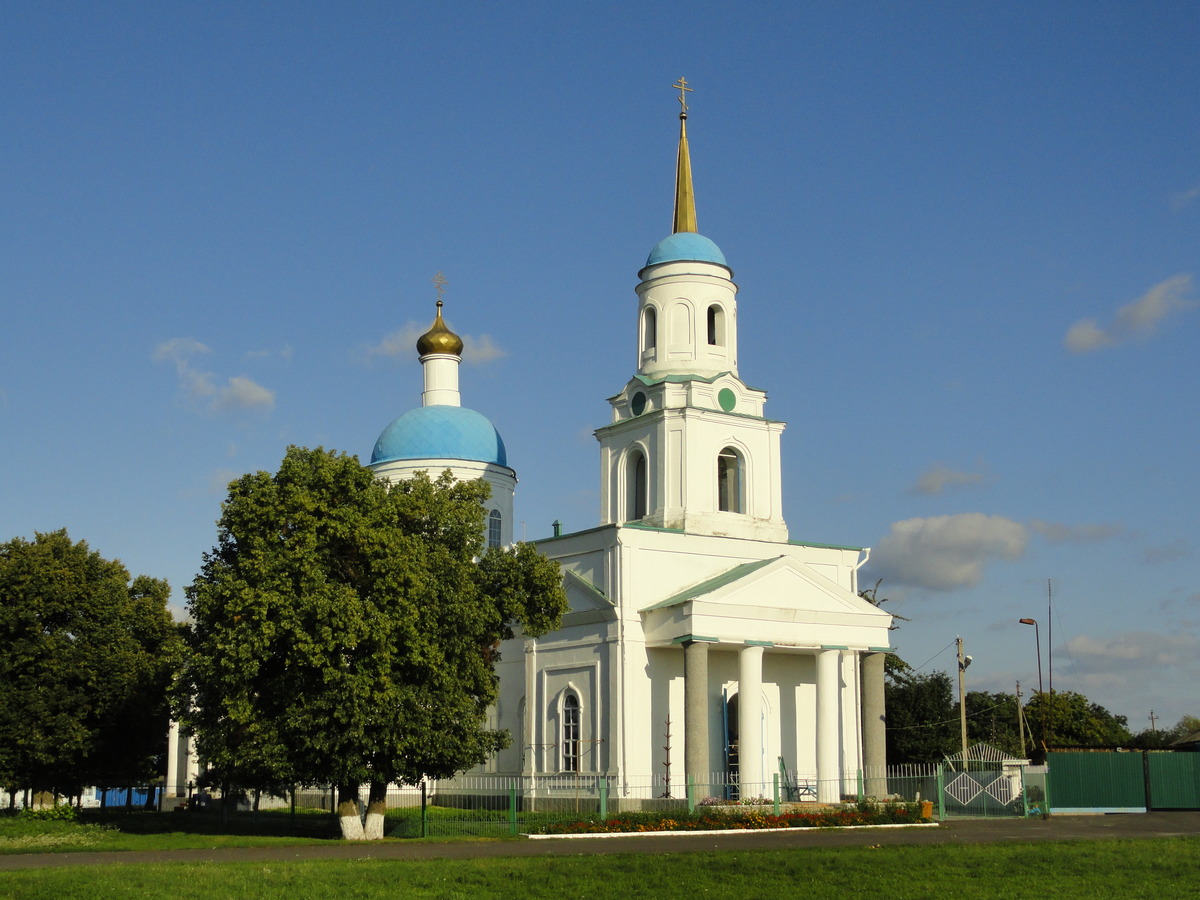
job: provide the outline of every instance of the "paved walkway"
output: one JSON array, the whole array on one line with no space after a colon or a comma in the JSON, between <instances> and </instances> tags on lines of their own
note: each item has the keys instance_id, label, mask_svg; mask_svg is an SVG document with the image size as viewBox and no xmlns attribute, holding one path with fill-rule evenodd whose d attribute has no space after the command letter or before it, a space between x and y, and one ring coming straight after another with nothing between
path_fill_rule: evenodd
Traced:
<instances>
[{"instance_id":1,"label":"paved walkway","mask_svg":"<svg viewBox=\"0 0 1200 900\"><path fill-rule=\"evenodd\" d=\"M0 856L0 870L87 865L136 864L171 862L250 862L333 859L454 859L525 856L557 856L635 853L672 853L721 850L923 844L1137 839L1200 835L1200 811L1113 815L1062 815L1044 819L963 819L932 826L905 828L844 828L766 832L732 832L718 835L656 834L588 840L579 839L433 842L392 840L366 843L328 842L310 845L159 851L48 853Z\"/></svg>"}]
</instances>

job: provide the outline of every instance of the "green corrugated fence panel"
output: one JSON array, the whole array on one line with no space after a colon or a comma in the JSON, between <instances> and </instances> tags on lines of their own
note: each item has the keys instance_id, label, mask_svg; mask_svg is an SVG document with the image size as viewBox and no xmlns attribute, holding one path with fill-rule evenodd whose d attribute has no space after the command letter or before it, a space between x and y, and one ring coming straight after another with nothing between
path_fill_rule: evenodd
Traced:
<instances>
[{"instance_id":1,"label":"green corrugated fence panel","mask_svg":"<svg viewBox=\"0 0 1200 900\"><path fill-rule=\"evenodd\" d=\"M1084 752L1052 752L1047 757L1052 787L1051 805L1053 809L1089 808L1100 809L1118 809L1145 808L1145 784L1142 753Z\"/></svg>"},{"instance_id":2,"label":"green corrugated fence panel","mask_svg":"<svg viewBox=\"0 0 1200 900\"><path fill-rule=\"evenodd\" d=\"M1200 753L1182 752L1149 753L1149 765L1151 784L1151 802L1154 809L1200 809Z\"/></svg>"}]
</instances>

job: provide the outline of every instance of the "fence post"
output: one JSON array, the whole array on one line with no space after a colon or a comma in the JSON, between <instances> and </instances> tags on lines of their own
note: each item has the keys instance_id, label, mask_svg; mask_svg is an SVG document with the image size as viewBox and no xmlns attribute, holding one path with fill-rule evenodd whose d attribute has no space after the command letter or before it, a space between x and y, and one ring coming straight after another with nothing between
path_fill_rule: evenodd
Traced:
<instances>
[{"instance_id":1,"label":"fence post","mask_svg":"<svg viewBox=\"0 0 1200 900\"><path fill-rule=\"evenodd\" d=\"M1046 772L1044 782L1044 800L1043 819L1049 818L1052 812L1051 801L1051 776L1049 764L1047 759Z\"/></svg>"},{"instance_id":2,"label":"fence post","mask_svg":"<svg viewBox=\"0 0 1200 900\"><path fill-rule=\"evenodd\" d=\"M601 819L606 819L608 814L608 789L607 776L598 776L599 812Z\"/></svg>"},{"instance_id":3,"label":"fence post","mask_svg":"<svg viewBox=\"0 0 1200 900\"><path fill-rule=\"evenodd\" d=\"M781 812L780 805L780 778L779 773L773 773L773 787L774 815L779 816Z\"/></svg>"},{"instance_id":4,"label":"fence post","mask_svg":"<svg viewBox=\"0 0 1200 900\"><path fill-rule=\"evenodd\" d=\"M424 838L429 835L427 808L427 782L422 779L421 786L421 796L420 827L421 837Z\"/></svg>"},{"instance_id":5,"label":"fence post","mask_svg":"<svg viewBox=\"0 0 1200 900\"><path fill-rule=\"evenodd\" d=\"M695 775L686 775L686 793L688 812L693 814L695 810Z\"/></svg>"},{"instance_id":6,"label":"fence post","mask_svg":"<svg viewBox=\"0 0 1200 900\"><path fill-rule=\"evenodd\" d=\"M509 809L510 819L510 834L515 837L518 833L517 800L517 789L515 785L510 787Z\"/></svg>"},{"instance_id":7,"label":"fence post","mask_svg":"<svg viewBox=\"0 0 1200 900\"><path fill-rule=\"evenodd\" d=\"M944 796L945 792L944 773L944 765L939 762L937 777L938 803L938 817L939 821L945 821L945 813Z\"/></svg>"},{"instance_id":8,"label":"fence post","mask_svg":"<svg viewBox=\"0 0 1200 900\"><path fill-rule=\"evenodd\" d=\"M861 804L865 798L863 770L861 768L856 770L857 772L857 801Z\"/></svg>"}]
</instances>

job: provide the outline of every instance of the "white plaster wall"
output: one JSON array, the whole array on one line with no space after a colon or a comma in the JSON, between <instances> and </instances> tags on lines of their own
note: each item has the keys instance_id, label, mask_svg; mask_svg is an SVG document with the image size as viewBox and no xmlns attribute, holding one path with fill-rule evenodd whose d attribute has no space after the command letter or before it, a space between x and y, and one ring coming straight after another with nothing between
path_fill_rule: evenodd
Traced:
<instances>
[{"instance_id":1,"label":"white plaster wall","mask_svg":"<svg viewBox=\"0 0 1200 900\"><path fill-rule=\"evenodd\" d=\"M636 288L638 295L639 349L642 345L641 324L644 320L643 311L647 306L655 307L658 320L657 345L653 352L638 352L638 364L640 373L655 378L667 374L693 374L709 376L726 371L737 372L737 347L736 286L728 276L728 270L718 265L700 262L673 262L646 268L642 273L642 280ZM723 345L708 345L707 340L707 308L714 304L719 305L725 313L726 340Z\"/></svg>"}]
</instances>

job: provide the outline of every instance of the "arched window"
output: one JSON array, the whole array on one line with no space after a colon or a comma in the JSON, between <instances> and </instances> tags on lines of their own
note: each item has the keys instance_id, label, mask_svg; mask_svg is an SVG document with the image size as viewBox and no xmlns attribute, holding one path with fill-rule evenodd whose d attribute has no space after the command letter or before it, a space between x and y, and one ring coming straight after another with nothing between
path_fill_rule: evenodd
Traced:
<instances>
[{"instance_id":1,"label":"arched window","mask_svg":"<svg viewBox=\"0 0 1200 900\"><path fill-rule=\"evenodd\" d=\"M648 469L646 457L639 449L631 451L626 464L627 497L626 512L626 520L638 520L644 518L648 511Z\"/></svg>"},{"instance_id":2,"label":"arched window","mask_svg":"<svg viewBox=\"0 0 1200 900\"><path fill-rule=\"evenodd\" d=\"M562 772L580 772L581 731L581 713L579 697L572 691L567 693L563 700L561 724L561 740Z\"/></svg>"},{"instance_id":3,"label":"arched window","mask_svg":"<svg viewBox=\"0 0 1200 900\"><path fill-rule=\"evenodd\" d=\"M725 320L724 311L719 305L711 305L707 311L707 344L717 346L722 346L726 343L725 336Z\"/></svg>"},{"instance_id":4,"label":"arched window","mask_svg":"<svg viewBox=\"0 0 1200 900\"><path fill-rule=\"evenodd\" d=\"M742 460L740 454L732 448L726 447L718 454L717 465L718 510L739 513L744 513Z\"/></svg>"},{"instance_id":5,"label":"arched window","mask_svg":"<svg viewBox=\"0 0 1200 900\"><path fill-rule=\"evenodd\" d=\"M656 347L657 334L656 336L657 317L654 307L647 307L644 312L643 317L643 352L653 351Z\"/></svg>"},{"instance_id":6,"label":"arched window","mask_svg":"<svg viewBox=\"0 0 1200 900\"><path fill-rule=\"evenodd\" d=\"M489 548L497 548L501 546L502 536L502 516L499 510L493 508L488 515L488 523L487 544Z\"/></svg>"}]
</instances>

